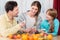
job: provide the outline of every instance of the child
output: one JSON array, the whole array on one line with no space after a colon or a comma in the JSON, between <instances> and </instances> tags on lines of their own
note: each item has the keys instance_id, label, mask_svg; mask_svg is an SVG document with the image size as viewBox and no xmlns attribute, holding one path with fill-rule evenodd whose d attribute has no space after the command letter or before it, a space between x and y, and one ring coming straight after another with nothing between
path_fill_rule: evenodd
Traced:
<instances>
[{"instance_id":1,"label":"child","mask_svg":"<svg viewBox=\"0 0 60 40\"><path fill-rule=\"evenodd\" d=\"M59 22L57 18L57 11L54 9L48 9L46 13L46 20L42 21L42 23L40 25L40 29L45 29L45 32L50 33L54 36L56 36L58 33L59 26Z\"/></svg>"}]
</instances>

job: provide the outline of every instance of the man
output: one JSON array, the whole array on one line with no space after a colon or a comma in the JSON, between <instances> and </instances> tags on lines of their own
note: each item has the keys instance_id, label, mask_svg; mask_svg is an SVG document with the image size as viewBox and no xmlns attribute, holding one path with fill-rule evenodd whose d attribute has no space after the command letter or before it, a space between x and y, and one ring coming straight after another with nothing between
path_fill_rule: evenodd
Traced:
<instances>
[{"instance_id":1,"label":"man","mask_svg":"<svg viewBox=\"0 0 60 40\"><path fill-rule=\"evenodd\" d=\"M21 27L25 25L24 24L23 22L18 24L17 23L15 19L13 18L17 16L18 16L18 6L16 2L14 1L8 1L5 6L6 13L0 16L0 35L4 37L6 37L10 34L14 34L15 33L19 30L20 30Z\"/></svg>"}]
</instances>

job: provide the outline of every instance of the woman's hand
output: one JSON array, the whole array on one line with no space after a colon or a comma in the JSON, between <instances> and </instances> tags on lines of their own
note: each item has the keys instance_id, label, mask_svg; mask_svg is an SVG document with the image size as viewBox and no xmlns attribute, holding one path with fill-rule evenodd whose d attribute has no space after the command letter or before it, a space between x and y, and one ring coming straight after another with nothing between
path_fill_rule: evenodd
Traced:
<instances>
[{"instance_id":1,"label":"woman's hand","mask_svg":"<svg viewBox=\"0 0 60 40\"><path fill-rule=\"evenodd\" d=\"M32 30L32 28L28 28L24 31L28 33Z\"/></svg>"},{"instance_id":2,"label":"woman's hand","mask_svg":"<svg viewBox=\"0 0 60 40\"><path fill-rule=\"evenodd\" d=\"M35 32L37 31L36 28L31 28L33 29L30 31Z\"/></svg>"}]
</instances>

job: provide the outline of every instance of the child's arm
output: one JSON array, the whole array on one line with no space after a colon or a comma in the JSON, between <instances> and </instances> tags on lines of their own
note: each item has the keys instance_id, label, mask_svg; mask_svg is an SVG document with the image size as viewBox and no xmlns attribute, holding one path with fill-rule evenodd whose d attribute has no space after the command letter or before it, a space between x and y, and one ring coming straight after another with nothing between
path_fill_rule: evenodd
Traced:
<instances>
[{"instance_id":1,"label":"child's arm","mask_svg":"<svg viewBox=\"0 0 60 40\"><path fill-rule=\"evenodd\" d=\"M55 36L58 34L59 25L59 22L60 21L56 20L54 22L54 32L52 33L54 37Z\"/></svg>"},{"instance_id":2,"label":"child's arm","mask_svg":"<svg viewBox=\"0 0 60 40\"><path fill-rule=\"evenodd\" d=\"M47 34L49 30L48 29L50 28L47 28L46 24L49 25L45 22L47 21L45 19L40 25L40 29L43 30L44 30Z\"/></svg>"}]
</instances>

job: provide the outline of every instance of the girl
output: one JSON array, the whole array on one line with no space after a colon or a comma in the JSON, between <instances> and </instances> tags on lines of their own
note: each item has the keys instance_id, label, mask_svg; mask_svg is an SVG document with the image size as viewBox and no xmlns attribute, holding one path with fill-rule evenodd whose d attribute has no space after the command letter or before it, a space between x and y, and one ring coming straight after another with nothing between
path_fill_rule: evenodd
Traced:
<instances>
[{"instance_id":1,"label":"girl","mask_svg":"<svg viewBox=\"0 0 60 40\"><path fill-rule=\"evenodd\" d=\"M50 33L55 36L57 35L59 26L59 22L57 18L57 11L54 9L48 9L46 13L46 20L42 21L41 25L40 23L40 28L43 29L45 29L45 32Z\"/></svg>"},{"instance_id":2,"label":"girl","mask_svg":"<svg viewBox=\"0 0 60 40\"><path fill-rule=\"evenodd\" d=\"M36 26L40 26L39 25L42 20L40 16L39 18L39 16L41 9L41 5L39 1L34 1L31 5L31 9L26 12L27 13L22 13L19 17L18 21L20 22L24 21L26 23L26 27L21 29L22 30L25 32L36 32L36 30L38 27Z\"/></svg>"}]
</instances>

